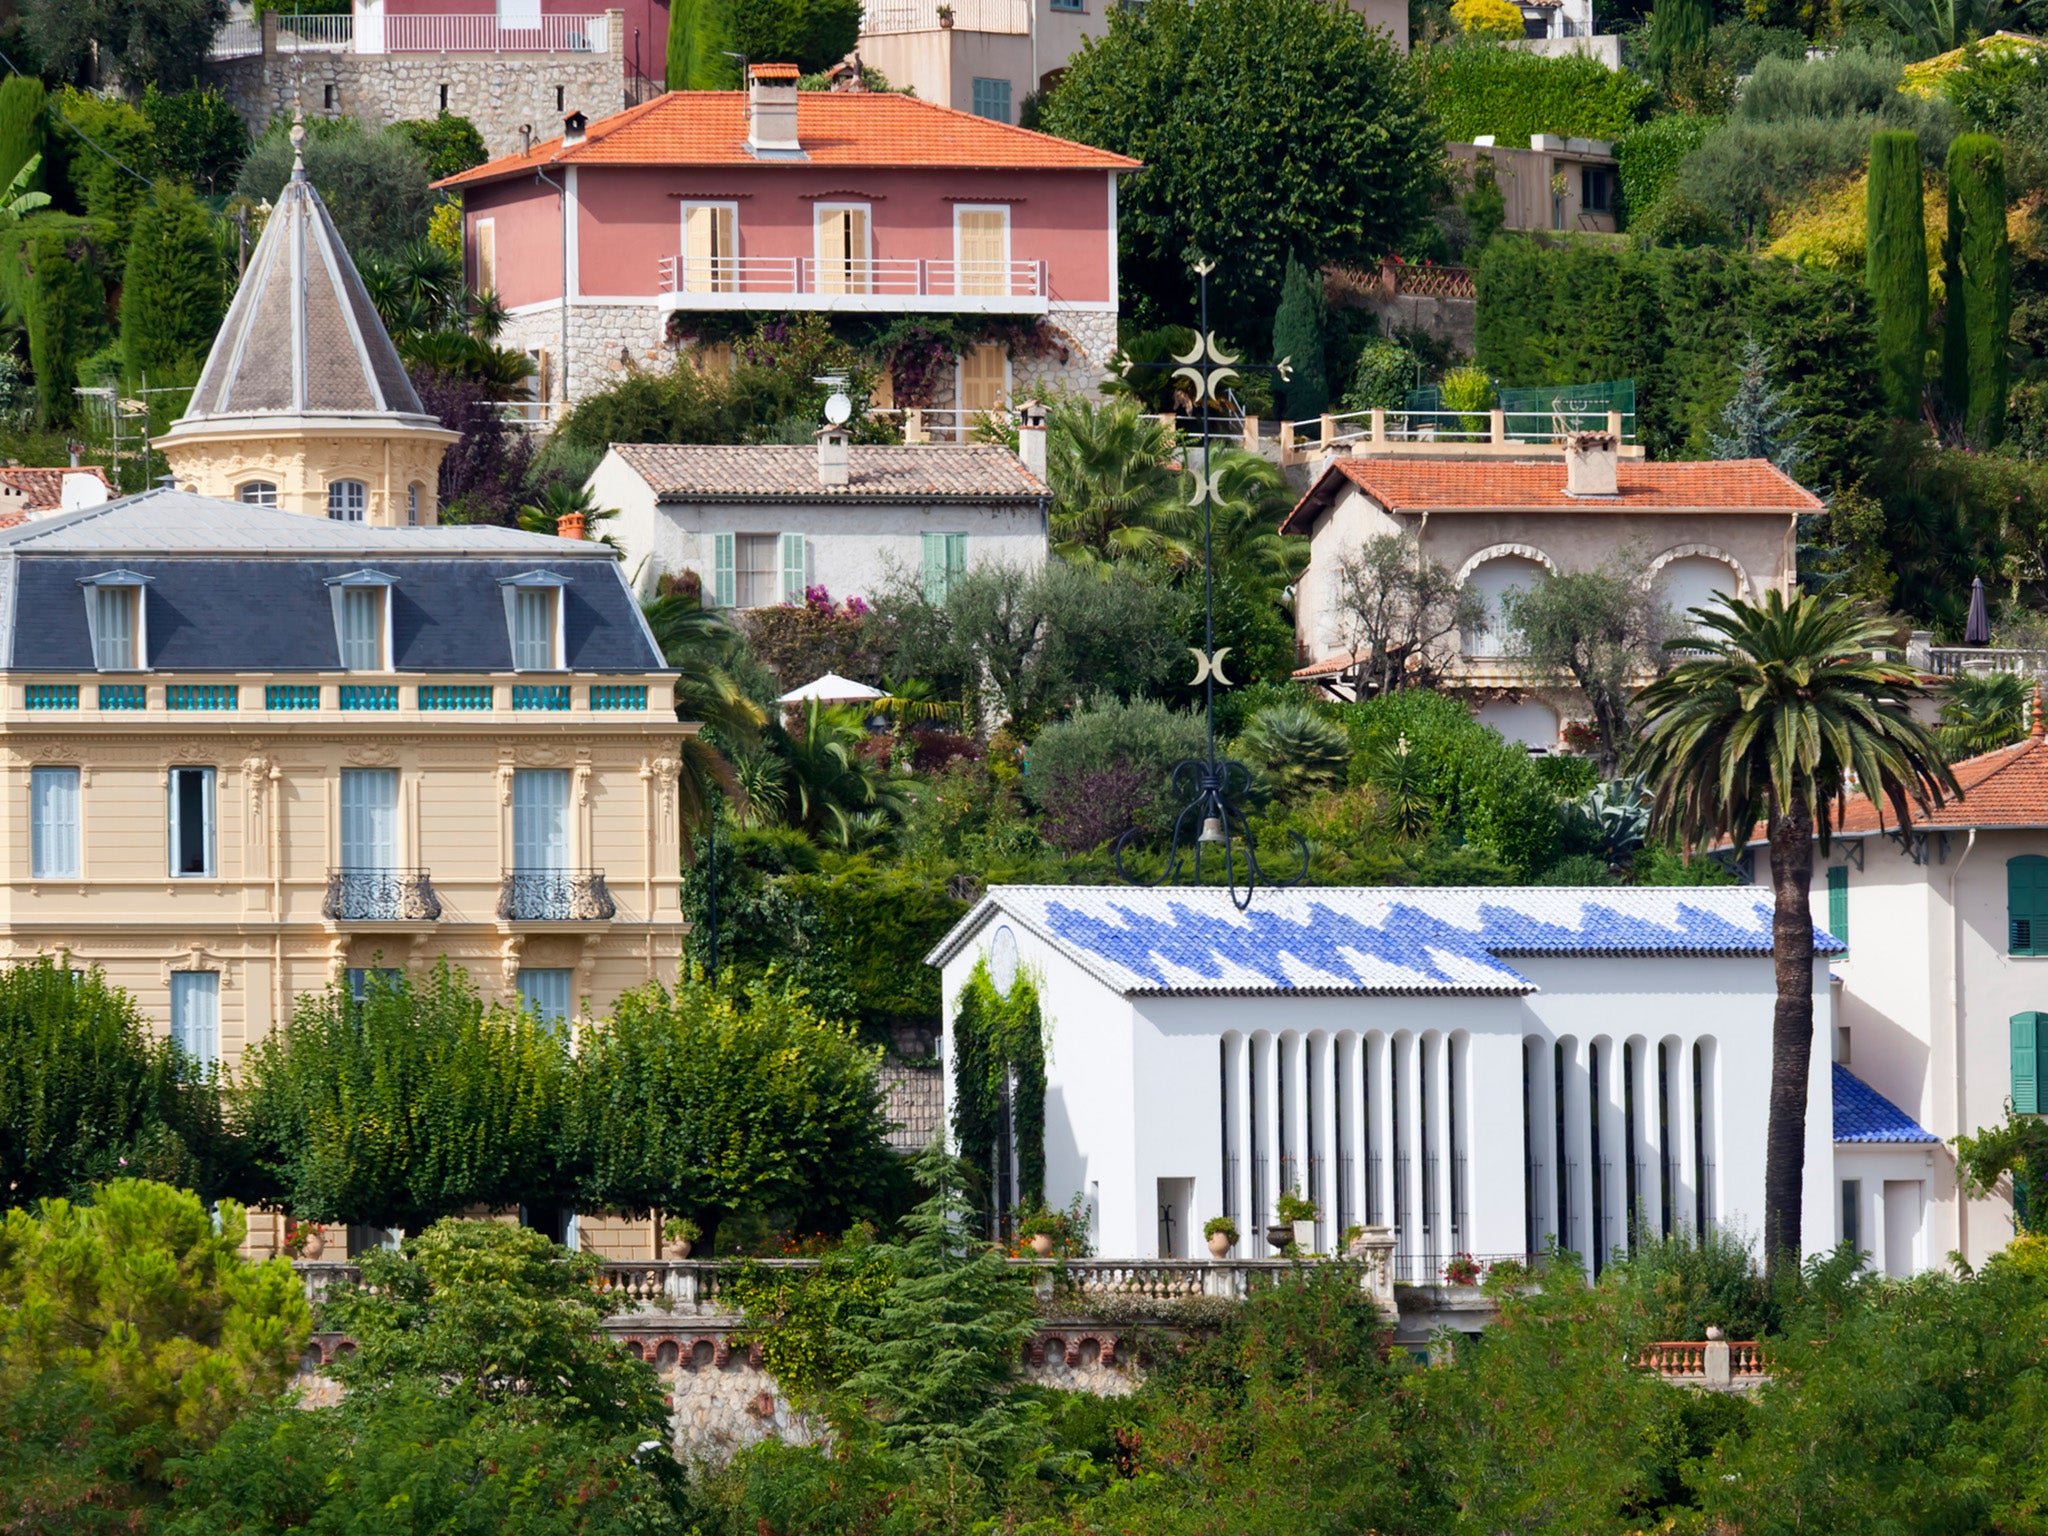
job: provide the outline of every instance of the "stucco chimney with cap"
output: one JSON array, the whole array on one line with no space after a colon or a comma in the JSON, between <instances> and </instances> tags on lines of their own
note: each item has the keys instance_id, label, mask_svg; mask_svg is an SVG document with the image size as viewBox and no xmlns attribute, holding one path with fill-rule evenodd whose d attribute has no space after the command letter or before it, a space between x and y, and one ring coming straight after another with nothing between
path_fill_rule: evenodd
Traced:
<instances>
[{"instance_id":1,"label":"stucco chimney with cap","mask_svg":"<svg viewBox=\"0 0 2048 1536\"><path fill-rule=\"evenodd\" d=\"M1613 496L1618 494L1618 445L1615 435L1602 431L1588 432L1569 432L1565 434L1566 494L1574 496Z\"/></svg>"},{"instance_id":2,"label":"stucco chimney with cap","mask_svg":"<svg viewBox=\"0 0 2048 1536\"><path fill-rule=\"evenodd\" d=\"M563 143L565 147L582 143L586 139L587 116L579 110L568 113L563 120Z\"/></svg>"},{"instance_id":3,"label":"stucco chimney with cap","mask_svg":"<svg viewBox=\"0 0 2048 1536\"><path fill-rule=\"evenodd\" d=\"M1032 398L1019 406L1017 420L1018 456L1023 466L1041 481L1045 481L1047 476L1046 409L1042 402Z\"/></svg>"},{"instance_id":4,"label":"stucco chimney with cap","mask_svg":"<svg viewBox=\"0 0 2048 1536\"><path fill-rule=\"evenodd\" d=\"M803 154L798 137L798 68L792 64L754 64L749 68L748 147L758 156L797 156Z\"/></svg>"},{"instance_id":5,"label":"stucco chimney with cap","mask_svg":"<svg viewBox=\"0 0 2048 1536\"><path fill-rule=\"evenodd\" d=\"M828 423L815 434L818 452L818 472L820 486L839 487L848 485L850 480L850 436L844 425Z\"/></svg>"}]
</instances>

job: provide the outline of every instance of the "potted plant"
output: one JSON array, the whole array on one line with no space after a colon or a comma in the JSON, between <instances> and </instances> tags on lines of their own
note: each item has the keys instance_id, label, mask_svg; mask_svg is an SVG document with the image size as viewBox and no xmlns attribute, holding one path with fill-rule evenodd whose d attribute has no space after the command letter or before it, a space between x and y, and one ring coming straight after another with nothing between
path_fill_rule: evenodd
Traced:
<instances>
[{"instance_id":1,"label":"potted plant","mask_svg":"<svg viewBox=\"0 0 2048 1536\"><path fill-rule=\"evenodd\" d=\"M1289 1229L1293 1247L1300 1253L1313 1253L1315 1245L1315 1224L1319 1210L1314 1203L1301 1197L1291 1188L1281 1193L1276 1203L1277 1220Z\"/></svg>"},{"instance_id":2,"label":"potted plant","mask_svg":"<svg viewBox=\"0 0 2048 1536\"><path fill-rule=\"evenodd\" d=\"M682 1216L671 1216L664 1223L662 1229L663 1242L661 1256L673 1260L683 1260L689 1257L693 1244L701 1238L701 1228L693 1219Z\"/></svg>"},{"instance_id":3,"label":"potted plant","mask_svg":"<svg viewBox=\"0 0 2048 1536\"><path fill-rule=\"evenodd\" d=\"M941 29L951 29L954 25L954 7L942 4L937 7L937 13Z\"/></svg>"},{"instance_id":4,"label":"potted plant","mask_svg":"<svg viewBox=\"0 0 2048 1536\"><path fill-rule=\"evenodd\" d=\"M1445 1283L1456 1286L1469 1286L1477 1284L1481 1276L1480 1266L1469 1253L1460 1252L1451 1256L1444 1266Z\"/></svg>"},{"instance_id":5,"label":"potted plant","mask_svg":"<svg viewBox=\"0 0 2048 1536\"><path fill-rule=\"evenodd\" d=\"M1240 1233L1233 1219L1227 1216L1216 1216L1205 1222L1204 1233L1210 1251L1216 1259L1223 1259L1240 1240Z\"/></svg>"},{"instance_id":6,"label":"potted plant","mask_svg":"<svg viewBox=\"0 0 2048 1536\"><path fill-rule=\"evenodd\" d=\"M315 1262L323 1257L325 1244L324 1234L320 1224L287 1218L283 1251L287 1257Z\"/></svg>"},{"instance_id":7,"label":"potted plant","mask_svg":"<svg viewBox=\"0 0 2048 1536\"><path fill-rule=\"evenodd\" d=\"M1039 1206L1026 1214L1018 1228L1019 1236L1026 1240L1036 1256L1040 1258L1050 1258L1067 1237L1067 1226L1063 1215Z\"/></svg>"}]
</instances>

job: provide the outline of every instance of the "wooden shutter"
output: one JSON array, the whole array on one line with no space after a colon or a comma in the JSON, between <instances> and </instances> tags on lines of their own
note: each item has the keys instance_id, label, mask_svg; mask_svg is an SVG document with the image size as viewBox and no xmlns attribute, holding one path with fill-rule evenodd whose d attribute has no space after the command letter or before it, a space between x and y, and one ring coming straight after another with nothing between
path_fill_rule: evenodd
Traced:
<instances>
[{"instance_id":1,"label":"wooden shutter","mask_svg":"<svg viewBox=\"0 0 2048 1536\"><path fill-rule=\"evenodd\" d=\"M2008 882L2009 953L2019 955L2048 954L2048 859L2033 854L2010 859L2007 864Z\"/></svg>"},{"instance_id":2,"label":"wooden shutter","mask_svg":"<svg viewBox=\"0 0 2048 1536\"><path fill-rule=\"evenodd\" d=\"M712 605L721 608L733 608L736 604L736 580L735 535L729 532L713 534L713 556Z\"/></svg>"},{"instance_id":3,"label":"wooden shutter","mask_svg":"<svg viewBox=\"0 0 2048 1536\"><path fill-rule=\"evenodd\" d=\"M1832 866L1826 870L1828 897L1828 930L1837 941L1845 945L1849 943L1848 916L1848 870L1846 866Z\"/></svg>"},{"instance_id":4,"label":"wooden shutter","mask_svg":"<svg viewBox=\"0 0 2048 1536\"><path fill-rule=\"evenodd\" d=\"M2039 1036L2042 1013L2029 1011L2013 1015L2010 1020L2011 1060L2011 1094L2013 1111L2018 1114L2036 1114L2041 1112L2038 1079Z\"/></svg>"},{"instance_id":5,"label":"wooden shutter","mask_svg":"<svg viewBox=\"0 0 2048 1536\"><path fill-rule=\"evenodd\" d=\"M967 535L963 533L944 534L944 562L947 590L964 576L966 567L966 551Z\"/></svg>"},{"instance_id":6,"label":"wooden shutter","mask_svg":"<svg viewBox=\"0 0 2048 1536\"><path fill-rule=\"evenodd\" d=\"M479 220L475 226L476 254L476 286L479 294L494 294L496 290L495 220Z\"/></svg>"},{"instance_id":7,"label":"wooden shutter","mask_svg":"<svg viewBox=\"0 0 2048 1536\"><path fill-rule=\"evenodd\" d=\"M784 533L779 536L780 589L782 602L798 604L804 602L807 584L806 540L801 533Z\"/></svg>"},{"instance_id":8,"label":"wooden shutter","mask_svg":"<svg viewBox=\"0 0 2048 1536\"><path fill-rule=\"evenodd\" d=\"M971 416L1000 410L1004 402L1005 351L1000 345L982 344L974 347L963 356L961 364L961 409L964 414L961 426L963 439L971 428Z\"/></svg>"},{"instance_id":9,"label":"wooden shutter","mask_svg":"<svg viewBox=\"0 0 2048 1536\"><path fill-rule=\"evenodd\" d=\"M958 292L964 295L1001 295L1008 291L1006 252L1007 211L1001 209L967 210L957 212Z\"/></svg>"},{"instance_id":10,"label":"wooden shutter","mask_svg":"<svg viewBox=\"0 0 2048 1536\"><path fill-rule=\"evenodd\" d=\"M945 574L944 534L924 533L921 537L922 569L922 586L925 600L934 605L942 604L946 599Z\"/></svg>"},{"instance_id":11,"label":"wooden shutter","mask_svg":"<svg viewBox=\"0 0 2048 1536\"><path fill-rule=\"evenodd\" d=\"M825 293L860 294L868 292L868 216L865 208L828 208L818 210L819 244L818 290Z\"/></svg>"},{"instance_id":12,"label":"wooden shutter","mask_svg":"<svg viewBox=\"0 0 2048 1536\"><path fill-rule=\"evenodd\" d=\"M715 259L715 209L701 205L685 208L685 254L684 291L699 293L714 291Z\"/></svg>"}]
</instances>

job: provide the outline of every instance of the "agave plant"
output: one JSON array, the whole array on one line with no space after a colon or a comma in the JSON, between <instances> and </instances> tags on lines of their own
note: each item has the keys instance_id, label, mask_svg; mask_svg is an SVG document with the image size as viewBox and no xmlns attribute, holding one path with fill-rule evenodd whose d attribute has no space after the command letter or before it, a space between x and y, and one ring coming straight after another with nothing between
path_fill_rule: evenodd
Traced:
<instances>
[{"instance_id":1,"label":"agave plant","mask_svg":"<svg viewBox=\"0 0 2048 1536\"><path fill-rule=\"evenodd\" d=\"M1592 852L1605 859L1610 868L1620 868L1642 847L1646 838L1653 798L1641 778L1620 778L1599 783L1579 800L1567 804L1566 819L1593 844Z\"/></svg>"},{"instance_id":2,"label":"agave plant","mask_svg":"<svg viewBox=\"0 0 2048 1536\"><path fill-rule=\"evenodd\" d=\"M1386 816L1398 838L1417 842L1433 832L1436 817L1428 792L1426 766L1412 750L1405 733L1392 746L1382 743L1371 751L1368 760L1370 782L1379 793Z\"/></svg>"},{"instance_id":3,"label":"agave plant","mask_svg":"<svg viewBox=\"0 0 2048 1536\"><path fill-rule=\"evenodd\" d=\"M1286 803L1305 794L1333 788L1343 784L1350 754L1349 738L1342 727L1306 705L1282 703L1261 710L1247 725L1235 744L1237 756L1263 771L1277 798Z\"/></svg>"}]
</instances>

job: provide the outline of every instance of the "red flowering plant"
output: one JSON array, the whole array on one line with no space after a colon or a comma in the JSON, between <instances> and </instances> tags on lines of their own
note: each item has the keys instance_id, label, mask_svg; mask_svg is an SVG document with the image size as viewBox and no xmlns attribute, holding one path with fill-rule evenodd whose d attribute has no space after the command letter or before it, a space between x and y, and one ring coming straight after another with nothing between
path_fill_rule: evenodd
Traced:
<instances>
[{"instance_id":1,"label":"red flowering plant","mask_svg":"<svg viewBox=\"0 0 2048 1536\"><path fill-rule=\"evenodd\" d=\"M1444 1281L1450 1285L1463 1286L1477 1285L1482 1273L1480 1265L1470 1254L1461 1252L1453 1255L1444 1265Z\"/></svg>"}]
</instances>

